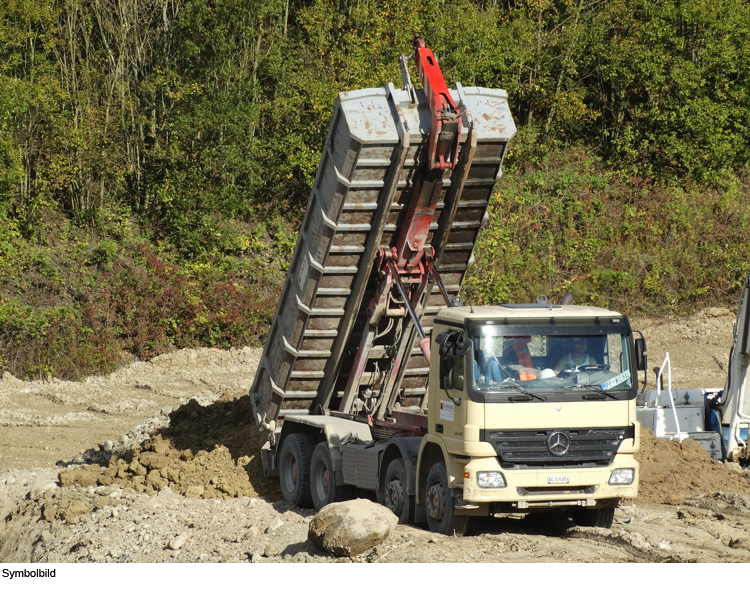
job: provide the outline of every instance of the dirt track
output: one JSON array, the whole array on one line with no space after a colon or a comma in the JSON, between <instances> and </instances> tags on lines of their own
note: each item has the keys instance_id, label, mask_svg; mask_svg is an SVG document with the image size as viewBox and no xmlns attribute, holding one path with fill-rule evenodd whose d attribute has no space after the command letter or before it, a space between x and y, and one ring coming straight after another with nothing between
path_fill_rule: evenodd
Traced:
<instances>
[{"instance_id":1,"label":"dirt track","mask_svg":"<svg viewBox=\"0 0 750 591\"><path fill-rule=\"evenodd\" d=\"M248 349L228 352L205 350L175 352L146 363L136 363L107 377L90 378L83 382L21 382L7 375L0 384L0 519L0 562L170 562L174 561L335 562L307 542L307 524L312 514L281 503L277 482L263 478L258 451L262 436L252 424L246 397L261 351ZM642 465L641 496L618 509L612 531L578 528L564 520L543 521L509 516L473 524L470 536L459 540L436 535L402 525L385 544L354 561L381 562L750 562L750 478L737 467L715 463L691 442L678 443L654 440L646 434L640 455ZM723 387L734 316L729 310L709 309L688 320L673 321L646 319L632 321L648 338L650 365L659 365L666 351L671 352L673 387ZM84 464L83 468L61 470L57 464Z\"/></svg>"}]
</instances>

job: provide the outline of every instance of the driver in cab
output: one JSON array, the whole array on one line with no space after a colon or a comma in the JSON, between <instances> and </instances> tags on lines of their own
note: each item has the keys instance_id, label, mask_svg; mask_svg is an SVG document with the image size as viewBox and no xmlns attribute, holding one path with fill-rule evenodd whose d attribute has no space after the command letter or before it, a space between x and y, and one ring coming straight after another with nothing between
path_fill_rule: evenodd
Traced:
<instances>
[{"instance_id":1,"label":"driver in cab","mask_svg":"<svg viewBox=\"0 0 750 591\"><path fill-rule=\"evenodd\" d=\"M584 337L573 338L573 351L565 355L559 360L554 369L555 375L559 375L562 371L574 369L579 367L594 366L598 365L598 361L587 353L588 340Z\"/></svg>"}]
</instances>

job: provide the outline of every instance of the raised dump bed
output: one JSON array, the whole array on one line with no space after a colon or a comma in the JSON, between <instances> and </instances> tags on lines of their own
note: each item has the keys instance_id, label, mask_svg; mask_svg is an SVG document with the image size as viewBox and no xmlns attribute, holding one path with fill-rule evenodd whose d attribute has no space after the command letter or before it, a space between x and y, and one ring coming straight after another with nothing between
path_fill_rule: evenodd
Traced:
<instances>
[{"instance_id":1,"label":"raised dump bed","mask_svg":"<svg viewBox=\"0 0 750 591\"><path fill-rule=\"evenodd\" d=\"M378 269L374 264L379 250L394 248L413 190L417 170L426 163L432 116L424 91L416 91L416 104L410 101L411 94L390 84L384 88L340 93L289 271L251 392L252 405L259 425L275 431L284 417L296 414L318 414L338 410L360 340L367 324L368 306L376 291ZM507 143L516 134L505 91L473 87L463 88L458 84L450 91L454 101L462 106L462 127L457 166L445 171L427 241L435 250L434 260L450 296L458 295L486 217L489 200L500 172ZM369 350L363 373L357 377L358 411L382 419L398 408L418 410L425 408L428 367L419 349L415 347L415 327L410 323L396 322L379 333ZM437 289L428 288L416 309L428 334L436 313L447 304Z\"/></svg>"}]
</instances>

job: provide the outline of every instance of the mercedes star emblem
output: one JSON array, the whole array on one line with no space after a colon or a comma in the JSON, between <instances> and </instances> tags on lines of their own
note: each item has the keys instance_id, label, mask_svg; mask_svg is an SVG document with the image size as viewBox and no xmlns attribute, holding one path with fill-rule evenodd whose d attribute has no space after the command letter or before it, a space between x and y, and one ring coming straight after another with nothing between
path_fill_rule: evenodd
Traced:
<instances>
[{"instance_id":1,"label":"mercedes star emblem","mask_svg":"<svg viewBox=\"0 0 750 591\"><path fill-rule=\"evenodd\" d=\"M555 456L563 456L569 451L570 445L570 436L564 432L559 431L555 431L547 438L547 446L551 454Z\"/></svg>"}]
</instances>

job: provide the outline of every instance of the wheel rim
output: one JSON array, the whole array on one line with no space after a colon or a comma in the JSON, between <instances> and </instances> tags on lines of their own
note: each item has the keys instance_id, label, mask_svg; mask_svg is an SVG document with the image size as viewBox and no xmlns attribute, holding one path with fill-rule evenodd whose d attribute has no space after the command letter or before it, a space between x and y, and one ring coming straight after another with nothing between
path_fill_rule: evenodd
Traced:
<instances>
[{"instance_id":1,"label":"wheel rim","mask_svg":"<svg viewBox=\"0 0 750 591\"><path fill-rule=\"evenodd\" d=\"M442 520L444 513L444 502L445 494L442 485L439 483L435 483L427 490L427 510L430 517L438 521Z\"/></svg>"},{"instance_id":2,"label":"wheel rim","mask_svg":"<svg viewBox=\"0 0 750 591\"><path fill-rule=\"evenodd\" d=\"M296 490L298 477L298 464L293 453L288 453L285 458L284 481L285 487L290 493Z\"/></svg>"},{"instance_id":3,"label":"wheel rim","mask_svg":"<svg viewBox=\"0 0 750 591\"><path fill-rule=\"evenodd\" d=\"M386 495L385 499L386 503L386 507L390 509L395 515L400 515L404 507L403 488L400 479L394 479L387 484L386 489Z\"/></svg>"},{"instance_id":4,"label":"wheel rim","mask_svg":"<svg viewBox=\"0 0 750 591\"><path fill-rule=\"evenodd\" d=\"M323 501L327 500L329 491L329 472L324 462L320 462L315 466L314 475L314 485L318 498Z\"/></svg>"}]
</instances>

